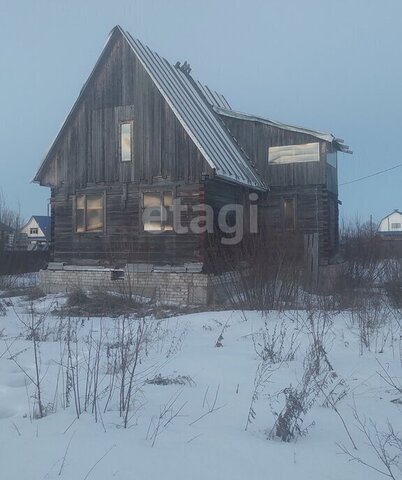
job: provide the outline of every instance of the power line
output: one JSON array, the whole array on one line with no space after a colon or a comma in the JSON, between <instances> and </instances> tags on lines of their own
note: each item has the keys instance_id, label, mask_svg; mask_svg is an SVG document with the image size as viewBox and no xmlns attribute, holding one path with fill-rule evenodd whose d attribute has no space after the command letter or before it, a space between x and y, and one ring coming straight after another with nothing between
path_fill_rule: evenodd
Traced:
<instances>
[{"instance_id":1,"label":"power line","mask_svg":"<svg viewBox=\"0 0 402 480\"><path fill-rule=\"evenodd\" d=\"M339 186L342 186L358 182L387 172L398 168L401 167L402 167L402 163L399 164L387 169L379 171L370 175L365 176L357 179L340 184Z\"/></svg>"}]
</instances>

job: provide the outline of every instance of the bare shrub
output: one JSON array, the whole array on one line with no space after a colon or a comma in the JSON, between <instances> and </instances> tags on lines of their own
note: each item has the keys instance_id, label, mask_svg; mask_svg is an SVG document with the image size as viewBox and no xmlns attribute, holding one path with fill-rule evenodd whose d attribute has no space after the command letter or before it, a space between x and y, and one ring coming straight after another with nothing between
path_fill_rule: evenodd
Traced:
<instances>
[{"instance_id":1,"label":"bare shrub","mask_svg":"<svg viewBox=\"0 0 402 480\"><path fill-rule=\"evenodd\" d=\"M381 369L377 372L380 377L391 390L395 394L399 397L391 401L394 403L398 403L398 404L402 403L401 397L402 395L402 385L399 379L399 377L395 376L391 376L387 368L384 367L378 359L376 360L380 368Z\"/></svg>"},{"instance_id":2,"label":"bare shrub","mask_svg":"<svg viewBox=\"0 0 402 480\"><path fill-rule=\"evenodd\" d=\"M182 391L179 391L170 398L167 403L160 406L159 414L151 418L151 419L146 438L152 441L152 447L154 446L158 438L179 415L187 403L186 401L179 406L177 406L178 399L181 395Z\"/></svg>"},{"instance_id":3,"label":"bare shrub","mask_svg":"<svg viewBox=\"0 0 402 480\"><path fill-rule=\"evenodd\" d=\"M272 368L271 364L267 361L263 359L258 365L255 373L252 392L247 417L245 428L246 432L251 423L255 420L256 416L255 404L258 401L266 386L275 371L279 369L279 367Z\"/></svg>"},{"instance_id":4,"label":"bare shrub","mask_svg":"<svg viewBox=\"0 0 402 480\"><path fill-rule=\"evenodd\" d=\"M285 321L275 323L272 329L267 319L264 323L264 328L261 335L253 335L254 347L256 352L264 362L277 363L286 362L294 360L299 345L296 345L296 333L293 331L290 335L289 333Z\"/></svg>"},{"instance_id":5,"label":"bare shrub","mask_svg":"<svg viewBox=\"0 0 402 480\"><path fill-rule=\"evenodd\" d=\"M33 408L33 418L42 418L53 411L53 404L49 402L47 404L43 402L42 382L44 378L41 369L40 343L42 339L47 334L44 334L45 328L45 322L50 310L40 313L35 311L31 302L29 313L26 317L21 316L14 307L14 313L21 324L26 330L26 338L32 342L34 370L33 376L22 365L18 360L19 352L13 354L10 350L10 346L6 343L7 350L10 354L10 358L32 383L35 387L35 397L36 402Z\"/></svg>"},{"instance_id":6,"label":"bare shrub","mask_svg":"<svg viewBox=\"0 0 402 480\"><path fill-rule=\"evenodd\" d=\"M352 311L352 325L357 327L358 331L360 346L360 353L363 354L364 349L370 350L374 347L376 351L382 352L384 342L380 342L380 349L378 346L379 336L389 321L390 313L389 307L382 297L381 295L365 295L361 300L360 304Z\"/></svg>"},{"instance_id":7,"label":"bare shrub","mask_svg":"<svg viewBox=\"0 0 402 480\"><path fill-rule=\"evenodd\" d=\"M66 302L69 307L73 307L85 305L88 301L88 296L86 292L82 289L77 287L68 293Z\"/></svg>"},{"instance_id":8,"label":"bare shrub","mask_svg":"<svg viewBox=\"0 0 402 480\"><path fill-rule=\"evenodd\" d=\"M187 329L179 329L179 325L176 321L175 327L171 336L170 341L166 349L165 355L167 359L177 354L181 349L188 332Z\"/></svg>"},{"instance_id":9,"label":"bare shrub","mask_svg":"<svg viewBox=\"0 0 402 480\"><path fill-rule=\"evenodd\" d=\"M226 405L222 405L218 406L217 404L219 396L220 386L220 384L218 384L217 388L214 395L211 403L210 404L209 397L209 385L207 388L204 395L203 403L202 407L207 410L188 425L192 426L193 425L204 418L218 411L224 407Z\"/></svg>"},{"instance_id":10,"label":"bare shrub","mask_svg":"<svg viewBox=\"0 0 402 480\"><path fill-rule=\"evenodd\" d=\"M283 442L288 442L306 433L308 428L303 428L304 418L305 416L315 403L317 398L337 376L331 364L328 359L325 346L325 339L331 325L331 320L326 313L319 312L318 314L314 312L310 312L309 317L309 325L311 338L310 345L303 363L303 375L299 385L295 387L291 385L283 390L282 393L285 397L284 407L278 415L275 424L268 434L268 438L279 437Z\"/></svg>"},{"instance_id":11,"label":"bare shrub","mask_svg":"<svg viewBox=\"0 0 402 480\"><path fill-rule=\"evenodd\" d=\"M21 213L19 207L15 209L10 206L1 190L0 191L0 222L10 228L13 233L17 231L22 224L22 220ZM3 236L0 236L0 253L6 249L12 247L12 244L10 245Z\"/></svg>"},{"instance_id":12,"label":"bare shrub","mask_svg":"<svg viewBox=\"0 0 402 480\"><path fill-rule=\"evenodd\" d=\"M375 234L372 224L369 222L362 223L358 218L353 223L343 227L341 234L342 242L342 256L346 263L345 277L350 279L350 283L354 288L369 287L373 286L377 280L381 279L382 269L381 261L383 257L380 246L381 240Z\"/></svg>"},{"instance_id":13,"label":"bare shrub","mask_svg":"<svg viewBox=\"0 0 402 480\"><path fill-rule=\"evenodd\" d=\"M343 223L340 235L341 239L341 246L340 251L343 262L340 266L340 270L333 284L333 295L335 307L342 310L356 307L359 303L366 292L380 285L383 273L383 259L381 249L381 241L375 234L373 226L371 222L362 222L358 219L346 225Z\"/></svg>"},{"instance_id":14,"label":"bare shrub","mask_svg":"<svg viewBox=\"0 0 402 480\"><path fill-rule=\"evenodd\" d=\"M386 262L384 276L385 276L384 283L384 288L392 306L395 308L402 308L402 259L392 259Z\"/></svg>"},{"instance_id":15,"label":"bare shrub","mask_svg":"<svg viewBox=\"0 0 402 480\"><path fill-rule=\"evenodd\" d=\"M302 262L303 253L298 246L297 239L288 239L286 244L281 239L269 235L262 230L258 235L247 235L238 247L224 248L216 238L210 238L210 251L214 252L215 260L210 262L210 267L215 275L216 292L221 292L218 301L229 304L234 308L244 310L252 309L267 313L272 310L281 310L294 307L298 302L302 280L303 266ZM216 256L221 260L216 262Z\"/></svg>"},{"instance_id":16,"label":"bare shrub","mask_svg":"<svg viewBox=\"0 0 402 480\"><path fill-rule=\"evenodd\" d=\"M347 456L349 460L354 461L380 474L393 480L399 479L402 472L402 436L400 432L395 431L391 423L387 421L386 430L380 430L375 422L371 419L360 416L354 406L353 413L359 430L362 434L368 445L372 456L369 458L352 452L342 444L338 444L341 452Z\"/></svg>"}]
</instances>

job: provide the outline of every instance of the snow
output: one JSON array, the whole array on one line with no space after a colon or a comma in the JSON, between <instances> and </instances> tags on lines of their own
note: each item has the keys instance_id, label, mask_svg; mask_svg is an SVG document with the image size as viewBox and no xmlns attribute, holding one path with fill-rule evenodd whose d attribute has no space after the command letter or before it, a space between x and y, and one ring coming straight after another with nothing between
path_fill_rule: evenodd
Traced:
<instances>
[{"instance_id":1,"label":"snow","mask_svg":"<svg viewBox=\"0 0 402 480\"><path fill-rule=\"evenodd\" d=\"M137 382L141 389L131 410L129 426L126 430L119 415L117 397L113 399L97 423L90 409L77 420L74 403L64 409L60 361L64 342L59 327L67 321L51 313L55 304L64 302L62 297L49 295L34 302L35 311L43 312L48 333L45 341L39 341L42 396L44 405L52 403L55 407L42 419L32 418L35 405L35 367L32 340L27 340L27 328L19 321L29 322L30 303L18 298L7 301L6 315L0 318L0 448L1 478L7 480L97 479L101 480L138 478L142 479L243 480L276 479L321 480L378 479L381 474L350 460L340 452L339 443L351 449L350 441L339 417L333 409L323 406L323 398L319 397L304 419L303 427L309 427L306 435L288 443L266 438L276 419L273 411L280 411L284 402L283 388L300 383L303 372L303 361L310 339L305 312L270 313L267 318L256 312L213 311L147 321L155 325L156 339L139 366ZM380 376L381 365L395 378L400 377L399 332L390 325L377 334L378 346L385 342L385 347L360 352L359 337L348 312L335 314L326 341L327 357L347 388L347 395L336 404L358 447L357 454L376 467L382 468L359 430L353 415L354 405L362 417L370 418L383 430L389 419L395 430L402 430L401 405L391 402L398 396ZM265 321L270 328L282 323L287 329L287 341L294 332L298 346L294 361L269 366L271 374L254 406L256 416L245 431L256 369L261 361L255 350L253 339L259 339ZM120 319L112 318L78 320L78 344L81 365L86 362L88 334L112 336ZM177 396L172 409L178 413L157 438L153 447L150 437L161 407ZM184 384L160 385L143 382L160 374L165 378L189 377L192 381ZM105 388L110 380L104 355L100 367L100 384ZM222 332L222 348L214 346ZM86 390L82 376L81 395ZM99 401L104 405L105 396Z\"/></svg>"}]
</instances>

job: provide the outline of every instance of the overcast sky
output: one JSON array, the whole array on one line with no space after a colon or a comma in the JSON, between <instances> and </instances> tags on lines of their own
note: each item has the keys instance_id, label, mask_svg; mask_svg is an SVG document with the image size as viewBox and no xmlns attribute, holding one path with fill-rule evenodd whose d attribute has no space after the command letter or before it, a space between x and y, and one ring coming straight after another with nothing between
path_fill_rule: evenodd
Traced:
<instances>
[{"instance_id":1,"label":"overcast sky","mask_svg":"<svg viewBox=\"0 0 402 480\"><path fill-rule=\"evenodd\" d=\"M355 155L339 154L339 179L341 184L402 163L401 145L402 129L402 0L396 0L138 0L16 0L8 2L1 0L0 7L0 188L14 207L19 203L24 217L45 213L50 190L30 182L100 53L111 29L118 24L172 62L188 60L192 67L192 75L225 95L234 109L257 114L276 120L332 133L347 141ZM358 214L364 220L371 214L378 220L397 207L402 210L402 167L367 180L340 187L341 214L349 220Z\"/></svg>"}]
</instances>

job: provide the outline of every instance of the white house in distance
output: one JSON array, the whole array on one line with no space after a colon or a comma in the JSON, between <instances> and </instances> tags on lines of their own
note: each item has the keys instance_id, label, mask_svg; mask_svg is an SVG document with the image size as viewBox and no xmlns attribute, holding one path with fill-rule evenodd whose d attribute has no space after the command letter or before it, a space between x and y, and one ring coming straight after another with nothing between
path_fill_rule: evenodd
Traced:
<instances>
[{"instance_id":1,"label":"white house in distance","mask_svg":"<svg viewBox=\"0 0 402 480\"><path fill-rule=\"evenodd\" d=\"M402 213L398 209L393 212L381 220L378 231L381 235L398 235L402 236Z\"/></svg>"},{"instance_id":2,"label":"white house in distance","mask_svg":"<svg viewBox=\"0 0 402 480\"><path fill-rule=\"evenodd\" d=\"M19 231L20 243L25 243L28 250L46 250L50 241L50 235L51 217L47 216L41 216L33 215L30 219Z\"/></svg>"}]
</instances>

